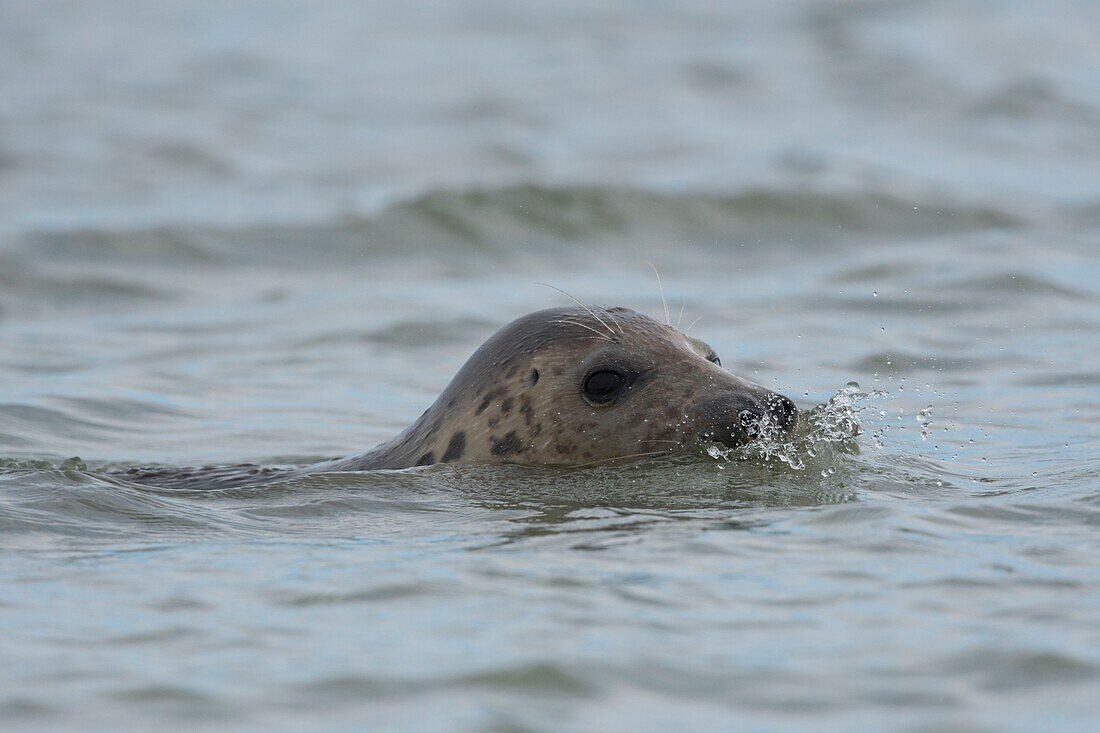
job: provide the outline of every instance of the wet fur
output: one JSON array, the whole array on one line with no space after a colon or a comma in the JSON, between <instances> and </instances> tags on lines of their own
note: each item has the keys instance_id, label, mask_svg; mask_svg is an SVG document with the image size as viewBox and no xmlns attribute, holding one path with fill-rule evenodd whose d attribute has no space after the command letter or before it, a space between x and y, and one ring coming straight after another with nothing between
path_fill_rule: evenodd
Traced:
<instances>
[{"instance_id":1,"label":"wet fur","mask_svg":"<svg viewBox=\"0 0 1100 733\"><path fill-rule=\"evenodd\" d=\"M542 310L522 317L501 329L475 352L435 402L416 422L394 439L362 455L317 466L317 470L391 469L440 462L505 462L542 465L576 465L641 453L674 451L696 437L727 442L735 439L727 411L735 406L758 411L771 398L783 398L760 386L731 374L705 358L713 351L704 343L632 309L579 307ZM585 371L599 360L627 359L645 370L622 405L592 407L583 400L580 387ZM722 396L726 405L712 405L714 396Z\"/></svg>"}]
</instances>

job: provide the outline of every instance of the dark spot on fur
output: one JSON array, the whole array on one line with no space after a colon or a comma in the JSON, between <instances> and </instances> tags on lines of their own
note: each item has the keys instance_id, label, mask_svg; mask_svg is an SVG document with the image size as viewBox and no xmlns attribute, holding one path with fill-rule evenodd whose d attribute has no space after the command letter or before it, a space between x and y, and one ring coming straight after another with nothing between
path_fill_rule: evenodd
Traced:
<instances>
[{"instance_id":1,"label":"dark spot on fur","mask_svg":"<svg viewBox=\"0 0 1100 733\"><path fill-rule=\"evenodd\" d=\"M482 402L475 412L479 415L484 412L494 400L507 394L506 390L499 388L490 391L486 394Z\"/></svg>"},{"instance_id":2,"label":"dark spot on fur","mask_svg":"<svg viewBox=\"0 0 1100 733\"><path fill-rule=\"evenodd\" d=\"M554 367L552 371L555 376L563 376L564 372L564 370L560 367Z\"/></svg>"},{"instance_id":3,"label":"dark spot on fur","mask_svg":"<svg viewBox=\"0 0 1100 733\"><path fill-rule=\"evenodd\" d=\"M501 416L493 416L488 419L488 426L491 428L495 427L499 422Z\"/></svg>"},{"instance_id":4,"label":"dark spot on fur","mask_svg":"<svg viewBox=\"0 0 1100 733\"><path fill-rule=\"evenodd\" d=\"M540 435L542 431L542 423L535 423L531 428L533 435Z\"/></svg>"},{"instance_id":5,"label":"dark spot on fur","mask_svg":"<svg viewBox=\"0 0 1100 733\"><path fill-rule=\"evenodd\" d=\"M434 454L430 451L422 455L418 460L416 464L418 466L429 465L434 463Z\"/></svg>"},{"instance_id":6,"label":"dark spot on fur","mask_svg":"<svg viewBox=\"0 0 1100 733\"><path fill-rule=\"evenodd\" d=\"M528 382L529 386L533 386L537 384L540 377L539 373L537 369L532 369L528 376Z\"/></svg>"},{"instance_id":7,"label":"dark spot on fur","mask_svg":"<svg viewBox=\"0 0 1100 733\"><path fill-rule=\"evenodd\" d=\"M520 400L520 411L523 415L526 425L531 426L533 419L533 410L530 398L526 395L521 395Z\"/></svg>"},{"instance_id":8,"label":"dark spot on fur","mask_svg":"<svg viewBox=\"0 0 1100 733\"><path fill-rule=\"evenodd\" d=\"M522 444L515 432L511 431L500 439L492 439L491 452L494 455L504 457L523 450Z\"/></svg>"},{"instance_id":9,"label":"dark spot on fur","mask_svg":"<svg viewBox=\"0 0 1100 733\"><path fill-rule=\"evenodd\" d=\"M501 406L501 410L504 415L510 412L513 406L513 398L507 397L502 401Z\"/></svg>"},{"instance_id":10,"label":"dark spot on fur","mask_svg":"<svg viewBox=\"0 0 1100 733\"><path fill-rule=\"evenodd\" d=\"M561 455L569 456L576 452L576 445L569 443L555 443L555 450Z\"/></svg>"},{"instance_id":11,"label":"dark spot on fur","mask_svg":"<svg viewBox=\"0 0 1100 733\"><path fill-rule=\"evenodd\" d=\"M441 462L447 462L457 460L463 456L466 444L466 437L464 431L458 431L452 435L445 452L442 457Z\"/></svg>"}]
</instances>

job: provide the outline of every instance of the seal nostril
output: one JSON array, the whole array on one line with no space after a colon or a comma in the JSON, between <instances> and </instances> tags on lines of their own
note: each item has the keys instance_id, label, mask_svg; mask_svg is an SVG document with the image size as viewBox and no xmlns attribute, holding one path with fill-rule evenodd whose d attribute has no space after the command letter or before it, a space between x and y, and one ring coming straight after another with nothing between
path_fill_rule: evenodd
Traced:
<instances>
[{"instance_id":1,"label":"seal nostril","mask_svg":"<svg viewBox=\"0 0 1100 733\"><path fill-rule=\"evenodd\" d=\"M776 394L768 400L768 405L769 411L777 420L780 425L786 428L793 426L797 419L798 409L791 399L783 395Z\"/></svg>"}]
</instances>

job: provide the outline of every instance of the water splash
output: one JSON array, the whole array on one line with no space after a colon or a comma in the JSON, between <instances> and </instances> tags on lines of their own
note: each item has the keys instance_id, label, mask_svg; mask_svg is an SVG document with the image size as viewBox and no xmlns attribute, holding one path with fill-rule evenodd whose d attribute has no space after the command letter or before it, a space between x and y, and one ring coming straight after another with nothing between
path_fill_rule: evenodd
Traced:
<instances>
[{"instance_id":1,"label":"water splash","mask_svg":"<svg viewBox=\"0 0 1100 733\"><path fill-rule=\"evenodd\" d=\"M920 435L922 441L927 441L932 434L932 405L930 404L917 412L917 420L920 427Z\"/></svg>"},{"instance_id":2,"label":"water splash","mask_svg":"<svg viewBox=\"0 0 1100 733\"><path fill-rule=\"evenodd\" d=\"M751 425L746 425L754 439L747 445L736 448L723 448L712 444L706 451L711 457L721 461L751 460L777 461L798 472L819 466L822 477L830 476L835 470L831 459L838 453L853 453L859 450L856 440L864 431L863 413L874 412L877 402L892 397L887 391L875 389L865 391L856 381L848 383L825 402L804 413L793 433L787 433L775 418L767 414L760 418L753 416ZM876 448L882 447L887 424L872 432L872 442ZM931 406L921 411L922 429L931 430Z\"/></svg>"}]
</instances>

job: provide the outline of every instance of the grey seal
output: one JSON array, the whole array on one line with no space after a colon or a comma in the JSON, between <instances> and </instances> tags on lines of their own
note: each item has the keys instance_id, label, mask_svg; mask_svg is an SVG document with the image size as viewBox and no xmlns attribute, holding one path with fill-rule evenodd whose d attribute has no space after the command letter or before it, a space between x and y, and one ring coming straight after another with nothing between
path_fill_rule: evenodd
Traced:
<instances>
[{"instance_id":1,"label":"grey seal","mask_svg":"<svg viewBox=\"0 0 1100 733\"><path fill-rule=\"evenodd\" d=\"M642 455L675 451L696 440L732 446L743 445L759 433L762 424L787 432L796 423L798 411L791 399L724 370L712 347L670 325L626 307L577 306L542 310L521 317L500 329L473 354L431 406L404 433L364 454L317 466L317 470L391 469L438 463L467 462L577 466Z\"/></svg>"},{"instance_id":2,"label":"grey seal","mask_svg":"<svg viewBox=\"0 0 1100 733\"><path fill-rule=\"evenodd\" d=\"M441 463L512 463L542 466L582 466L676 451L699 441L737 447L750 441L767 426L780 435L796 425L798 410L789 398L726 371L711 346L673 327L627 307L576 306L545 309L518 318L496 332L466 362L435 401L407 430L364 454L287 471L253 466L211 467L200 469L130 469L125 478L164 485L199 485L205 480L219 488L317 472L397 469Z\"/></svg>"}]
</instances>

